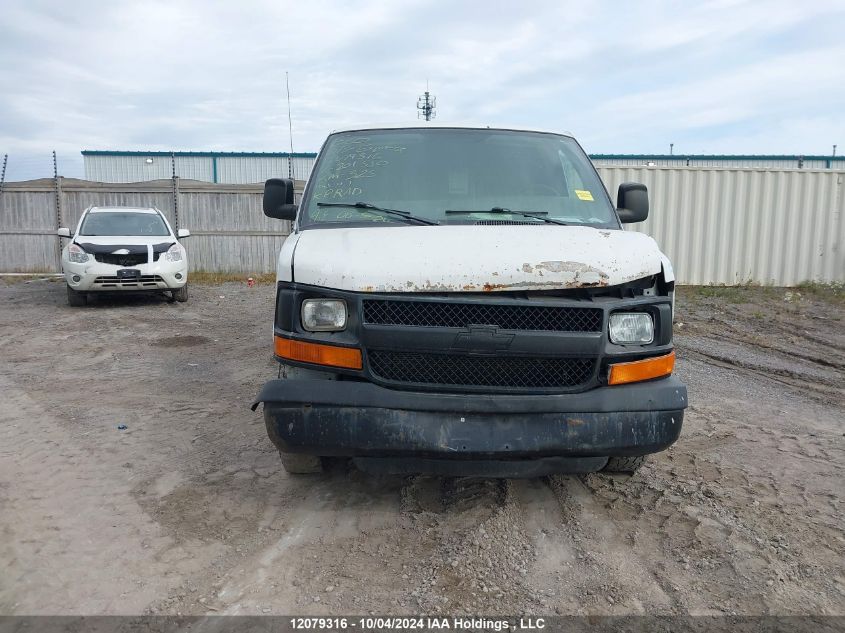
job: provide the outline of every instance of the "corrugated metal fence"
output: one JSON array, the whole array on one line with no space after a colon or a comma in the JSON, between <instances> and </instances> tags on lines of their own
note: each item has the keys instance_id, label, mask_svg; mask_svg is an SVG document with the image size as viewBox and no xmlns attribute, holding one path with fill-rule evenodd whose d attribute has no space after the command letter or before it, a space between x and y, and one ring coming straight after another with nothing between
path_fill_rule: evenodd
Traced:
<instances>
[{"instance_id":1,"label":"corrugated metal fence","mask_svg":"<svg viewBox=\"0 0 845 633\"><path fill-rule=\"evenodd\" d=\"M117 206L158 207L174 228L188 228L193 235L186 243L191 269L220 272L269 272L275 269L276 254L290 230L290 224L263 216L261 198L264 185L217 185L196 181L164 180L136 183L97 183L80 180L59 178L57 183L50 179L7 184L0 199L0 272L42 272L59 270L60 239L55 234L59 225L75 229L82 212L89 206ZM297 201L304 183L296 180Z\"/></svg>"},{"instance_id":2,"label":"corrugated metal fence","mask_svg":"<svg viewBox=\"0 0 845 633\"><path fill-rule=\"evenodd\" d=\"M599 172L614 200L619 182L643 182L649 187L652 210L648 222L628 228L651 234L671 259L680 284L736 284L749 282L790 286L804 281L845 282L845 173L816 170L772 170L636 167L599 167ZM269 272L275 269L276 255L290 224L269 219L261 213L262 185L219 185L178 179L126 184L98 183L60 178L7 184L0 199L0 272L39 272L59 270L59 239L54 235L58 224L74 228L82 211L90 205L158 206L175 226L190 229L193 236L187 244L192 269L220 272Z\"/></svg>"},{"instance_id":3,"label":"corrugated metal fence","mask_svg":"<svg viewBox=\"0 0 845 633\"><path fill-rule=\"evenodd\" d=\"M627 227L651 235L672 261L678 280L685 284L739 284L747 282L788 286L810 280L825 282L845 282L845 173L824 170L762 170L690 168L598 167L599 172L614 201L619 182L642 182L648 186L651 205L650 217L646 222Z\"/></svg>"}]
</instances>

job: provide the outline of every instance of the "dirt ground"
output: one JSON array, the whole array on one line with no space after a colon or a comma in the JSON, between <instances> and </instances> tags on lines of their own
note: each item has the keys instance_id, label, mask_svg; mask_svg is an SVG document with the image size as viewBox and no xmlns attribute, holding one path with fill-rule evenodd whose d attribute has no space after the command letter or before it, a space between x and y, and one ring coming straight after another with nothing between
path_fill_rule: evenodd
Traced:
<instances>
[{"instance_id":1,"label":"dirt ground","mask_svg":"<svg viewBox=\"0 0 845 633\"><path fill-rule=\"evenodd\" d=\"M103 299L86 308L69 309L61 282L0 283L0 614L510 614L845 614L845 546L842 495L845 485L845 334L842 296L809 289L679 289L676 316L677 372L689 387L690 404L680 440L630 479L601 475L506 481L417 477L372 477L341 466L321 476L288 477L266 435L261 414L248 409L254 394L278 369L271 355L272 285L229 284L193 287L189 304L175 304L149 297Z\"/></svg>"}]
</instances>

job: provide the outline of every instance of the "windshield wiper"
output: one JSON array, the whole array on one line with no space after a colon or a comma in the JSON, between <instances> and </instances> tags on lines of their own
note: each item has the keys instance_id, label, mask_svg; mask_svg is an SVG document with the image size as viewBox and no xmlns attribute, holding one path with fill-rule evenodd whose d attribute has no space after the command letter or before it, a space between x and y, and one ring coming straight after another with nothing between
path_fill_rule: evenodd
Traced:
<instances>
[{"instance_id":1,"label":"windshield wiper","mask_svg":"<svg viewBox=\"0 0 845 633\"><path fill-rule=\"evenodd\" d=\"M335 207L352 208L379 212L399 217L409 221L414 221L422 224L431 225L439 225L438 222L417 216L405 211L380 207L366 202L344 203L328 203L318 202L317 207Z\"/></svg>"},{"instance_id":2,"label":"windshield wiper","mask_svg":"<svg viewBox=\"0 0 845 633\"><path fill-rule=\"evenodd\" d=\"M549 223L567 226L567 223L547 217L548 212L544 211L531 212L525 211L513 210L501 207L494 207L488 210L445 210L445 214L477 214L481 213L517 215L537 219Z\"/></svg>"}]
</instances>

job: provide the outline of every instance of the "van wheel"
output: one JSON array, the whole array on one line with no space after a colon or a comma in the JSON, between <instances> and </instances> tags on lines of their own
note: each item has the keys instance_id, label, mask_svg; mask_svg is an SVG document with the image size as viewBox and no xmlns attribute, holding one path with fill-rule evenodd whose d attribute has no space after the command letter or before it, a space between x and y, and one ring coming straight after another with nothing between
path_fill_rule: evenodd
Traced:
<instances>
[{"instance_id":1,"label":"van wheel","mask_svg":"<svg viewBox=\"0 0 845 633\"><path fill-rule=\"evenodd\" d=\"M173 299L179 302L188 302L188 287L187 283L180 288L171 291Z\"/></svg>"},{"instance_id":2,"label":"van wheel","mask_svg":"<svg viewBox=\"0 0 845 633\"><path fill-rule=\"evenodd\" d=\"M633 474L643 465L647 456L643 456L627 457L610 457L606 465L602 470L605 472Z\"/></svg>"},{"instance_id":3,"label":"van wheel","mask_svg":"<svg viewBox=\"0 0 845 633\"><path fill-rule=\"evenodd\" d=\"M80 292L73 289L67 284L67 297L68 305L74 307L81 307L87 305L87 296L84 292Z\"/></svg>"},{"instance_id":4,"label":"van wheel","mask_svg":"<svg viewBox=\"0 0 845 633\"><path fill-rule=\"evenodd\" d=\"M290 453L279 451L280 457L285 471L291 474L311 474L323 472L323 462L321 457L317 456Z\"/></svg>"}]
</instances>

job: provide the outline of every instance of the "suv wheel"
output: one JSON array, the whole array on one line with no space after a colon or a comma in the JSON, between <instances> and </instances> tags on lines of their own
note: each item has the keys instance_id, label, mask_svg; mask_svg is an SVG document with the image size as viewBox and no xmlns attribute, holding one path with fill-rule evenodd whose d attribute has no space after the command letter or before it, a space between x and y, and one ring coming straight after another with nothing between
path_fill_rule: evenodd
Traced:
<instances>
[{"instance_id":1,"label":"suv wheel","mask_svg":"<svg viewBox=\"0 0 845 633\"><path fill-rule=\"evenodd\" d=\"M67 297L68 305L75 307L81 307L87 305L87 296L85 293L77 291L73 289L67 284Z\"/></svg>"},{"instance_id":2,"label":"suv wheel","mask_svg":"<svg viewBox=\"0 0 845 633\"><path fill-rule=\"evenodd\" d=\"M187 282L182 287L171 291L172 293L173 299L179 302L188 302L188 287Z\"/></svg>"},{"instance_id":3,"label":"suv wheel","mask_svg":"<svg viewBox=\"0 0 845 633\"><path fill-rule=\"evenodd\" d=\"M628 457L610 457L606 465L602 470L606 472L632 474L636 472L643 464L647 456L643 455L642 456Z\"/></svg>"}]
</instances>

